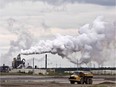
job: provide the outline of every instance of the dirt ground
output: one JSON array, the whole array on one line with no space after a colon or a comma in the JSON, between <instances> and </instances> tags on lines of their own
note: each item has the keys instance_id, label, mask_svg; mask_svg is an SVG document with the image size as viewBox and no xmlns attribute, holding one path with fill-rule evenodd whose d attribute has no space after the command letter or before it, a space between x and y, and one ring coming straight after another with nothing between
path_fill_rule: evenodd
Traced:
<instances>
[{"instance_id":1,"label":"dirt ground","mask_svg":"<svg viewBox=\"0 0 116 87\"><path fill-rule=\"evenodd\" d=\"M64 83L50 82L22 82L18 83L8 82L5 82L1 83L0 87L116 87L116 84L108 82L101 83L99 84L87 85L85 84L81 85L77 84L73 84L73 85L68 83Z\"/></svg>"},{"instance_id":2,"label":"dirt ground","mask_svg":"<svg viewBox=\"0 0 116 87\"><path fill-rule=\"evenodd\" d=\"M93 84L91 85L83 84L79 85L81 84L70 84L69 80L68 79L69 76L65 77L64 75L64 77L60 77L46 76L0 76L0 87L116 87L116 77L114 76L108 76L110 75L106 76L102 75L104 76L97 75L99 76L94 76L93 80Z\"/></svg>"}]
</instances>

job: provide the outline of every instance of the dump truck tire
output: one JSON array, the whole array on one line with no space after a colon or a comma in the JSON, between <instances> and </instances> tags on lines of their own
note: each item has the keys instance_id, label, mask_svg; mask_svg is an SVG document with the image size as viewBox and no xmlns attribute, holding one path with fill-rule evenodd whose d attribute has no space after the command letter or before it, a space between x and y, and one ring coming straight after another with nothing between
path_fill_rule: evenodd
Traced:
<instances>
[{"instance_id":1,"label":"dump truck tire","mask_svg":"<svg viewBox=\"0 0 116 87\"><path fill-rule=\"evenodd\" d=\"M89 78L86 79L86 84L89 84Z\"/></svg>"},{"instance_id":2,"label":"dump truck tire","mask_svg":"<svg viewBox=\"0 0 116 87\"><path fill-rule=\"evenodd\" d=\"M84 79L82 77L78 83L79 84L84 84Z\"/></svg>"},{"instance_id":3,"label":"dump truck tire","mask_svg":"<svg viewBox=\"0 0 116 87\"><path fill-rule=\"evenodd\" d=\"M92 78L89 78L89 84L92 84L93 80L92 82Z\"/></svg>"},{"instance_id":4,"label":"dump truck tire","mask_svg":"<svg viewBox=\"0 0 116 87\"><path fill-rule=\"evenodd\" d=\"M87 78L85 83L88 84L92 84L92 78Z\"/></svg>"},{"instance_id":5,"label":"dump truck tire","mask_svg":"<svg viewBox=\"0 0 116 87\"><path fill-rule=\"evenodd\" d=\"M71 84L75 84L75 82L74 81L70 81Z\"/></svg>"}]
</instances>

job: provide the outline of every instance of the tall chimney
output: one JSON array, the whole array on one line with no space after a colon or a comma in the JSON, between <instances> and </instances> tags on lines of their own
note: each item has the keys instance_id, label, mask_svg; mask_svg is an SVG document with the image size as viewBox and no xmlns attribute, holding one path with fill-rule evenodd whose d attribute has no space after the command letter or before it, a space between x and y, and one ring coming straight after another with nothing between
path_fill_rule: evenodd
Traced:
<instances>
[{"instance_id":1,"label":"tall chimney","mask_svg":"<svg viewBox=\"0 0 116 87\"><path fill-rule=\"evenodd\" d=\"M47 71L47 54L45 54L45 68Z\"/></svg>"}]
</instances>

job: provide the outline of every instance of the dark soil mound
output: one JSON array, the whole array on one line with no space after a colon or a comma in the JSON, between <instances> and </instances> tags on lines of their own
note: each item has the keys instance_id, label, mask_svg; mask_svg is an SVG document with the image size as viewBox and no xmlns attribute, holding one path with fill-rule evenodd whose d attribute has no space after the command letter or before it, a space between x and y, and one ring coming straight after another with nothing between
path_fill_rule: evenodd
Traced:
<instances>
[{"instance_id":1,"label":"dark soil mound","mask_svg":"<svg viewBox=\"0 0 116 87\"><path fill-rule=\"evenodd\" d=\"M99 84L116 84L116 83L112 82L103 82L101 83Z\"/></svg>"}]
</instances>

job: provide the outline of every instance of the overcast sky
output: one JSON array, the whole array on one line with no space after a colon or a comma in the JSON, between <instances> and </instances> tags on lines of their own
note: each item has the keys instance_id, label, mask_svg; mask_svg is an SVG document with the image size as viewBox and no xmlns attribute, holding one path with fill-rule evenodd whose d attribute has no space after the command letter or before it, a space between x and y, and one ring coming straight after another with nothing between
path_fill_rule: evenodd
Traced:
<instances>
[{"instance_id":1,"label":"overcast sky","mask_svg":"<svg viewBox=\"0 0 116 87\"><path fill-rule=\"evenodd\" d=\"M20 37L20 33L23 31L29 32L30 35L32 35L32 39L34 39L35 43L40 40L53 39L56 34L67 35L78 35L78 29L83 25L87 23L91 23L96 17L101 15L104 16L105 20L111 22L115 21L115 14L116 16L115 9L115 0L0 0L0 54L3 55L8 52L9 48L10 48L13 41L15 42Z\"/></svg>"}]
</instances>

